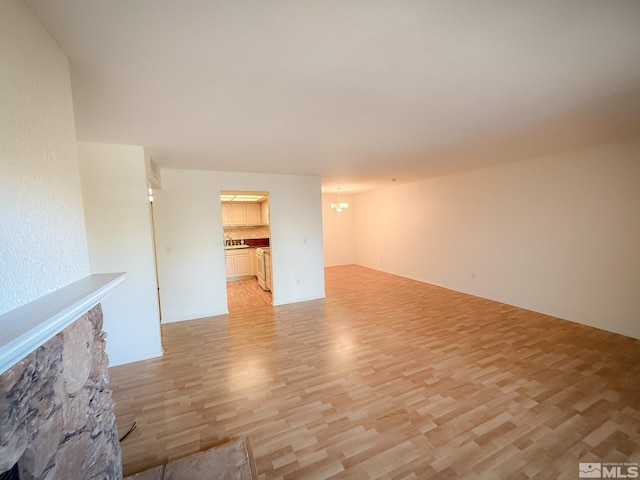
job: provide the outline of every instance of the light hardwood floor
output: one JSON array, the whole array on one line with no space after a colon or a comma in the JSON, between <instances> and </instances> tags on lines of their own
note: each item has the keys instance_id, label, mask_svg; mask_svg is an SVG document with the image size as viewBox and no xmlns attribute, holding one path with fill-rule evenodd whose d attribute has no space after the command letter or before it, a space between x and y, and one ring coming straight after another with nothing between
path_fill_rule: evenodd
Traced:
<instances>
[{"instance_id":1,"label":"light hardwood floor","mask_svg":"<svg viewBox=\"0 0 640 480\"><path fill-rule=\"evenodd\" d=\"M465 478L578 479L578 462L640 462L640 341L487 300L355 266L326 268L326 299L276 307L264 307L223 316L162 326L165 357L109 369L119 430L125 432L135 417L140 426L122 444L125 475L243 436L250 437L261 479L387 478L392 479Z\"/></svg>"},{"instance_id":2,"label":"light hardwood floor","mask_svg":"<svg viewBox=\"0 0 640 480\"><path fill-rule=\"evenodd\" d=\"M263 290L258 284L257 279L253 279L230 282L226 283L228 309L231 314L259 307L269 306L272 305L272 294Z\"/></svg>"}]
</instances>

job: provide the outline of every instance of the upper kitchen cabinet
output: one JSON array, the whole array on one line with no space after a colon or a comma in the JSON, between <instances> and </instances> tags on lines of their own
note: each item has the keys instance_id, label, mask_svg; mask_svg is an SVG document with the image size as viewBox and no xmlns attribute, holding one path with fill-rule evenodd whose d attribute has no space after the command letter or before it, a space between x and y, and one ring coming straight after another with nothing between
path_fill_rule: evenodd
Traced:
<instances>
[{"instance_id":1,"label":"upper kitchen cabinet","mask_svg":"<svg viewBox=\"0 0 640 480\"><path fill-rule=\"evenodd\" d=\"M231 204L227 202L223 202L221 205L222 218L222 222L223 226L232 226L233 224L232 219Z\"/></svg>"},{"instance_id":2,"label":"upper kitchen cabinet","mask_svg":"<svg viewBox=\"0 0 640 480\"><path fill-rule=\"evenodd\" d=\"M265 226L269 224L268 206L268 192L246 191L221 191L220 197L222 212L222 222L224 227L261 226Z\"/></svg>"},{"instance_id":3,"label":"upper kitchen cabinet","mask_svg":"<svg viewBox=\"0 0 640 480\"><path fill-rule=\"evenodd\" d=\"M268 201L264 201L260 203L260 211L261 221L263 225L269 225L269 203Z\"/></svg>"},{"instance_id":4,"label":"upper kitchen cabinet","mask_svg":"<svg viewBox=\"0 0 640 480\"><path fill-rule=\"evenodd\" d=\"M232 221L232 225L247 225L246 204L240 203L232 203L231 205Z\"/></svg>"},{"instance_id":5,"label":"upper kitchen cabinet","mask_svg":"<svg viewBox=\"0 0 640 480\"><path fill-rule=\"evenodd\" d=\"M261 219L261 211L260 204L254 203L246 204L246 225L260 225L263 223Z\"/></svg>"},{"instance_id":6,"label":"upper kitchen cabinet","mask_svg":"<svg viewBox=\"0 0 640 480\"><path fill-rule=\"evenodd\" d=\"M268 202L254 203L226 202L221 202L222 216L222 223L224 227L251 226L259 226L268 224L268 210L263 205ZM267 212L265 216L264 212Z\"/></svg>"}]
</instances>

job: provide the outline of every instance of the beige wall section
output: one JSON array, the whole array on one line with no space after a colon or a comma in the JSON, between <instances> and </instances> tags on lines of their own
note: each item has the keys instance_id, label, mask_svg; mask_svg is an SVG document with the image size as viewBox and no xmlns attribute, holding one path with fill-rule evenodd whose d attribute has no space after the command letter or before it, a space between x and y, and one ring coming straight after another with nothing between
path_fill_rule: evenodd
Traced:
<instances>
[{"instance_id":1,"label":"beige wall section","mask_svg":"<svg viewBox=\"0 0 640 480\"><path fill-rule=\"evenodd\" d=\"M341 195L341 200L349 204L348 208L339 213L336 212L329 206L337 201L337 193L335 194L322 194L322 203L323 237L325 266L331 266L351 264L355 263L355 243L353 214L354 210L354 197L347 195Z\"/></svg>"},{"instance_id":2,"label":"beige wall section","mask_svg":"<svg viewBox=\"0 0 640 480\"><path fill-rule=\"evenodd\" d=\"M1 0L0 6L0 314L5 313L65 286L89 274L89 269L76 145L69 67L65 53L20 0Z\"/></svg>"},{"instance_id":3,"label":"beige wall section","mask_svg":"<svg viewBox=\"0 0 640 480\"><path fill-rule=\"evenodd\" d=\"M106 347L111 366L155 357L162 354L153 252L151 222L146 180L144 149L138 146L109 145L80 142L78 146L91 273L126 272L126 279L120 289L102 302L104 317L104 329L108 335Z\"/></svg>"},{"instance_id":4,"label":"beige wall section","mask_svg":"<svg viewBox=\"0 0 640 480\"><path fill-rule=\"evenodd\" d=\"M635 337L640 339L640 254L640 141L607 145L517 162L370 192L358 195L355 221L357 263L362 265Z\"/></svg>"},{"instance_id":5,"label":"beige wall section","mask_svg":"<svg viewBox=\"0 0 640 480\"><path fill-rule=\"evenodd\" d=\"M273 268L273 303L279 305L324 297L324 278L322 244L322 223L320 177L306 176L254 174L223 172L162 169L162 190L156 191L154 205L158 262L163 322L173 322L227 313L225 264L221 210L219 195L221 190L264 191L269 192L270 224Z\"/></svg>"}]
</instances>

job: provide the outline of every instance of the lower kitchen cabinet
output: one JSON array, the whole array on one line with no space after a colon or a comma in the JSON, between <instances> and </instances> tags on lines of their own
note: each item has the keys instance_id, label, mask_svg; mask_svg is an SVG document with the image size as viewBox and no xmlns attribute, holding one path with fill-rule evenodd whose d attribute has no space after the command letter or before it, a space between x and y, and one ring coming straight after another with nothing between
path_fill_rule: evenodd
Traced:
<instances>
[{"instance_id":1,"label":"lower kitchen cabinet","mask_svg":"<svg viewBox=\"0 0 640 480\"><path fill-rule=\"evenodd\" d=\"M268 292L273 290L272 285L272 268L271 253L269 252L265 252L265 268L266 284Z\"/></svg>"},{"instance_id":2,"label":"lower kitchen cabinet","mask_svg":"<svg viewBox=\"0 0 640 480\"><path fill-rule=\"evenodd\" d=\"M249 275L252 276L257 276L257 267L256 252L256 248L250 248L248 249L249 261Z\"/></svg>"},{"instance_id":3,"label":"lower kitchen cabinet","mask_svg":"<svg viewBox=\"0 0 640 480\"><path fill-rule=\"evenodd\" d=\"M235 256L234 258L235 276L244 276L250 274L250 267L249 256L247 252L246 254L240 255Z\"/></svg>"},{"instance_id":4,"label":"lower kitchen cabinet","mask_svg":"<svg viewBox=\"0 0 640 480\"><path fill-rule=\"evenodd\" d=\"M235 265L234 258L233 256L225 255L226 267L226 277L233 277L235 274Z\"/></svg>"},{"instance_id":5,"label":"lower kitchen cabinet","mask_svg":"<svg viewBox=\"0 0 640 480\"><path fill-rule=\"evenodd\" d=\"M251 264L249 250L253 249L241 249L243 250L227 251L225 256L226 264L226 275L227 279L235 277L247 277L251 275Z\"/></svg>"}]
</instances>

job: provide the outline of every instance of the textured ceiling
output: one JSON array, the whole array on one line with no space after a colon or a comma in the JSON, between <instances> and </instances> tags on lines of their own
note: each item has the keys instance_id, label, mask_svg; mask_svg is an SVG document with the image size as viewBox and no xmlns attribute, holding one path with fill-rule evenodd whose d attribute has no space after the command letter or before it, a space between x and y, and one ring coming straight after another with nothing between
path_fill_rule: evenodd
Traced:
<instances>
[{"instance_id":1,"label":"textured ceiling","mask_svg":"<svg viewBox=\"0 0 640 480\"><path fill-rule=\"evenodd\" d=\"M250 172L321 175L325 190L341 186L348 192L386 185L393 179L404 182L593 143L640 135L640 0L437 1L251 0L25 0L70 57L78 140L83 141L145 145L160 166Z\"/></svg>"}]
</instances>

